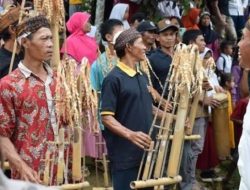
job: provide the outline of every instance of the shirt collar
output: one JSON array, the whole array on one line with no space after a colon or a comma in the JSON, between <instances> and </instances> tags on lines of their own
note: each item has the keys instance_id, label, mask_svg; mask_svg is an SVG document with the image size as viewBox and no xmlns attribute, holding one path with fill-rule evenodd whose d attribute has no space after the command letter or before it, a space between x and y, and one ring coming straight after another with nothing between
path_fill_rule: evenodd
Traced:
<instances>
[{"instance_id":1,"label":"shirt collar","mask_svg":"<svg viewBox=\"0 0 250 190\"><path fill-rule=\"evenodd\" d=\"M20 61L19 65L18 63L18 68L19 68L21 72L25 77L26 78L30 77L32 73L33 72L29 69ZM44 63L44 66L49 76L51 77L53 76L53 72L49 65L46 63Z\"/></svg>"},{"instance_id":2,"label":"shirt collar","mask_svg":"<svg viewBox=\"0 0 250 190\"><path fill-rule=\"evenodd\" d=\"M138 72L141 76L142 75L141 71L139 69L138 65L136 65L136 71L134 70L130 67L120 61L118 61L117 67L119 68L129 76L132 77L134 77Z\"/></svg>"}]
</instances>

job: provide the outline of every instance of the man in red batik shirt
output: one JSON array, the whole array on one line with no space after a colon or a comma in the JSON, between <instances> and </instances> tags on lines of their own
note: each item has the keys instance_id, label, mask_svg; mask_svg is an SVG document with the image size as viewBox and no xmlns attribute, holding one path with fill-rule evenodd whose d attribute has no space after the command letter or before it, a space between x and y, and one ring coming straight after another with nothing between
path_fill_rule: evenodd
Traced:
<instances>
[{"instance_id":1,"label":"man in red batik shirt","mask_svg":"<svg viewBox=\"0 0 250 190\"><path fill-rule=\"evenodd\" d=\"M22 45L25 50L24 60L19 63L18 68L8 75L1 79L0 84L0 130L1 150L10 164L12 171L12 177L16 179L21 179L37 183L42 183L38 173L44 169L44 159L46 150L51 148L47 142L53 141L57 133L57 126L53 98L55 94L55 77L50 67L44 62L51 59L52 55L52 35L49 24L46 18L42 16L37 16L26 21L24 30L21 34Z\"/></svg>"}]
</instances>

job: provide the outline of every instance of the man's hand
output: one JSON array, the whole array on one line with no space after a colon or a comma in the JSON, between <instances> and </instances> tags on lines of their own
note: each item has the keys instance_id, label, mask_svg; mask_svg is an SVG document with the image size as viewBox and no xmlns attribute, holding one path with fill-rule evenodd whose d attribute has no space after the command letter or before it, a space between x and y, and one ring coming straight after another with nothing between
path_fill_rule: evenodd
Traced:
<instances>
[{"instance_id":1,"label":"man's hand","mask_svg":"<svg viewBox=\"0 0 250 190\"><path fill-rule=\"evenodd\" d=\"M41 184L42 182L39 177L37 173L37 172L32 169L24 162L23 162L18 166L16 167L18 168L16 168L20 175L22 181L23 180L31 182L36 183L37 183Z\"/></svg>"},{"instance_id":2,"label":"man's hand","mask_svg":"<svg viewBox=\"0 0 250 190\"><path fill-rule=\"evenodd\" d=\"M220 101L217 100L212 97L205 97L203 101L203 104L207 106L212 106L210 107L215 108L219 106L220 106L221 102L220 104Z\"/></svg>"},{"instance_id":3,"label":"man's hand","mask_svg":"<svg viewBox=\"0 0 250 190\"><path fill-rule=\"evenodd\" d=\"M213 89L208 80L203 80L202 87L203 90L208 91L212 90Z\"/></svg>"},{"instance_id":4,"label":"man's hand","mask_svg":"<svg viewBox=\"0 0 250 190\"><path fill-rule=\"evenodd\" d=\"M151 140L150 136L140 131L139 132L131 131L130 131L128 135L128 139L133 143L139 147L143 149L145 149L149 148L150 144L152 140Z\"/></svg>"}]
</instances>

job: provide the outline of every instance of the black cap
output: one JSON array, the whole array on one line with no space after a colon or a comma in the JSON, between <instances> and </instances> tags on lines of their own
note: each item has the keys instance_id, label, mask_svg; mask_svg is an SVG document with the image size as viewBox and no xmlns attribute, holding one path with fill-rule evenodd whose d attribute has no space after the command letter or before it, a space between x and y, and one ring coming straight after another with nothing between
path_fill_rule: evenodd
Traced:
<instances>
[{"instance_id":1,"label":"black cap","mask_svg":"<svg viewBox=\"0 0 250 190\"><path fill-rule=\"evenodd\" d=\"M157 29L157 28L154 24L153 22L149 21L144 21L140 23L137 28L137 31L141 33L143 32L150 31L156 31Z\"/></svg>"},{"instance_id":2,"label":"black cap","mask_svg":"<svg viewBox=\"0 0 250 190\"><path fill-rule=\"evenodd\" d=\"M179 27L171 23L172 22L168 19L164 19L158 22L158 30L159 28L158 32L160 33L164 31L169 29L173 29L174 31L178 31L179 29Z\"/></svg>"}]
</instances>

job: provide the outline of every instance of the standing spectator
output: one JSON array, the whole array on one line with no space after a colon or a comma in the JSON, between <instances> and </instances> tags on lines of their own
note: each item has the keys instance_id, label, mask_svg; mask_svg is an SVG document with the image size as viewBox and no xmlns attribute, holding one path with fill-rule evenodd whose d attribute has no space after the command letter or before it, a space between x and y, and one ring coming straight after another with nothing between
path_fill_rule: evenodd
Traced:
<instances>
[{"instance_id":1,"label":"standing spectator","mask_svg":"<svg viewBox=\"0 0 250 190\"><path fill-rule=\"evenodd\" d=\"M146 20L146 15L142 12L138 12L133 15L132 16L130 22L131 20L130 25L131 27L135 29L136 29L141 22L145 20Z\"/></svg>"},{"instance_id":2,"label":"standing spectator","mask_svg":"<svg viewBox=\"0 0 250 190\"><path fill-rule=\"evenodd\" d=\"M198 29L199 29L198 22L199 24L199 19L200 9L196 8L190 8L187 13L188 14L183 15L182 17L182 21L183 25L187 30Z\"/></svg>"},{"instance_id":3,"label":"standing spectator","mask_svg":"<svg viewBox=\"0 0 250 190\"><path fill-rule=\"evenodd\" d=\"M145 53L149 55L151 51L155 49L156 29L157 31L157 29L153 22L149 21L145 21L141 22L137 28L137 32L138 31L141 33L144 44L146 46L146 50L147 52Z\"/></svg>"},{"instance_id":4,"label":"standing spectator","mask_svg":"<svg viewBox=\"0 0 250 190\"><path fill-rule=\"evenodd\" d=\"M158 9L160 10L163 17L169 17L174 16L180 18L181 18L180 11L179 7L177 2L172 0L162 0L164 1L159 1L157 7L158 5Z\"/></svg>"},{"instance_id":5,"label":"standing spectator","mask_svg":"<svg viewBox=\"0 0 250 190\"><path fill-rule=\"evenodd\" d=\"M4 14L5 15L0 16L0 21L1 19L0 26L0 39L4 40L4 44L0 49L0 58L1 62L0 67L0 78L1 78L8 74L11 60L14 43L15 39L16 39L15 28L17 24L19 16L20 7L14 7L10 9ZM15 58L13 64L13 70L17 68L18 64L23 57L23 53L21 50L21 48L18 43Z\"/></svg>"},{"instance_id":6,"label":"standing spectator","mask_svg":"<svg viewBox=\"0 0 250 190\"><path fill-rule=\"evenodd\" d=\"M231 115L233 111L233 107L232 100L231 92L235 84L234 82L234 78L232 77L231 73L224 73L221 77L220 85L221 85L226 92L228 97L228 109L229 127L228 125L229 131L229 136L230 148L233 149L235 148L234 129L234 125L232 121L230 119Z\"/></svg>"},{"instance_id":7,"label":"standing spectator","mask_svg":"<svg viewBox=\"0 0 250 190\"><path fill-rule=\"evenodd\" d=\"M196 116L193 128L193 134L198 134L202 137L198 140L192 141L185 141L184 146L183 152L182 161L180 169L181 176L183 177L183 181L180 184L181 190L199 189L200 184L196 180L195 173L198 156L203 150L208 121L208 106L217 107L220 103L212 97L205 96L201 95L198 105L197 110ZM186 45L193 44L198 45L199 53L203 54L205 50L205 41L203 36L200 30L189 30L184 33L183 38L183 43L188 44Z\"/></svg>"},{"instance_id":8,"label":"standing spectator","mask_svg":"<svg viewBox=\"0 0 250 190\"><path fill-rule=\"evenodd\" d=\"M234 25L234 23L230 15L229 10L229 0L206 0L207 5L211 14L212 16L213 14L212 21L214 23L216 32L218 33L219 37L221 40L226 39L230 41L234 44L237 42L237 34Z\"/></svg>"},{"instance_id":9,"label":"standing spectator","mask_svg":"<svg viewBox=\"0 0 250 190\"><path fill-rule=\"evenodd\" d=\"M178 33L178 27L175 25L171 24L170 20L166 19L162 20L158 22L159 33L157 39L156 39L159 43L160 47L158 48L149 55L148 58L150 62L152 69L151 73L152 77L153 88L161 95L163 91L163 87L165 83L172 60L172 57L174 53L174 45L175 45Z\"/></svg>"},{"instance_id":10,"label":"standing spectator","mask_svg":"<svg viewBox=\"0 0 250 190\"><path fill-rule=\"evenodd\" d=\"M242 70L239 64L238 58L239 59L238 51L239 51L238 47L235 47L233 53L233 61L232 61L233 63L231 71L232 75L234 79L235 85L233 89L232 90L232 94L233 104L234 106L232 107L236 107L235 106L240 99L241 98L240 95L240 82L242 75Z\"/></svg>"},{"instance_id":11,"label":"standing spectator","mask_svg":"<svg viewBox=\"0 0 250 190\"><path fill-rule=\"evenodd\" d=\"M233 51L233 47L231 43L228 41L223 41L220 46L221 53L216 63L217 68L218 72L218 77L220 77L221 73L231 73L232 63L232 58L231 56Z\"/></svg>"},{"instance_id":12,"label":"standing spectator","mask_svg":"<svg viewBox=\"0 0 250 190\"><path fill-rule=\"evenodd\" d=\"M123 22L123 25L125 30L130 28L130 26L128 22L129 12L129 5L127 4L121 3L119 3L115 5L112 10L110 15L109 19L117 19Z\"/></svg>"},{"instance_id":13,"label":"standing spectator","mask_svg":"<svg viewBox=\"0 0 250 190\"><path fill-rule=\"evenodd\" d=\"M219 50L219 42L217 33L213 30L211 20L211 16L209 12L202 12L200 16L200 18L199 27L202 32L206 43L206 47L207 47L213 51L213 56L214 60L217 60L219 55L218 48Z\"/></svg>"},{"instance_id":14,"label":"standing spectator","mask_svg":"<svg viewBox=\"0 0 250 190\"><path fill-rule=\"evenodd\" d=\"M237 35L238 39L240 39L242 34L242 30L244 27L245 23L245 19L244 15L245 9L246 9L248 4L248 0L229 0L229 11L230 15L233 20Z\"/></svg>"},{"instance_id":15,"label":"standing spectator","mask_svg":"<svg viewBox=\"0 0 250 190\"><path fill-rule=\"evenodd\" d=\"M94 90L96 90L99 95L98 97L100 97L101 87L102 89L102 84L104 79L113 68L116 64L117 66L118 59L115 52L114 47L115 38L123 31L123 25L121 21L116 19L110 19L106 21L100 26L100 32L103 41L107 42L107 47L105 47L105 50L97 59L91 66L91 70L90 74L91 80L91 84ZM104 130L104 127L101 121L100 112L100 99L99 101L99 106L98 115L99 125L102 130Z\"/></svg>"},{"instance_id":16,"label":"standing spectator","mask_svg":"<svg viewBox=\"0 0 250 190\"><path fill-rule=\"evenodd\" d=\"M85 56L87 58L90 64L92 64L96 59L98 55L98 46L95 40L96 39L86 34L91 31L91 26L89 22L90 17L91 15L86 12L75 12L70 18L66 25L69 32L70 32L70 36L65 41L61 50L62 53L66 53L74 59L80 64L82 60Z\"/></svg>"}]
</instances>

